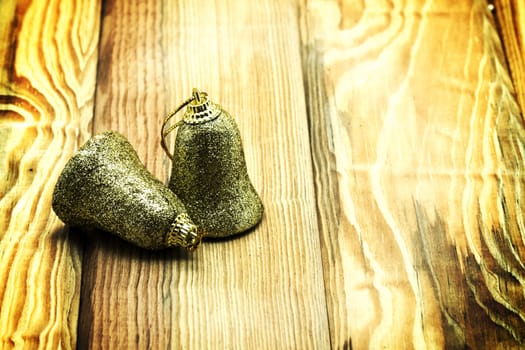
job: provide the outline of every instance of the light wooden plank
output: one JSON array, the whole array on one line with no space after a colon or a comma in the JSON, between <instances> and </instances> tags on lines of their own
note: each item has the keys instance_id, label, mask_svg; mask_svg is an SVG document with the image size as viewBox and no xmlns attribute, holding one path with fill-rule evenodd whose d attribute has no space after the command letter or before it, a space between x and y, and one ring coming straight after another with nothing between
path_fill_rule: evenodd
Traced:
<instances>
[{"instance_id":1,"label":"light wooden plank","mask_svg":"<svg viewBox=\"0 0 525 350\"><path fill-rule=\"evenodd\" d=\"M149 169L162 179L167 180L170 165L159 145L159 133L163 115L190 96L192 86L207 92L237 119L243 138L249 173L264 202L266 211L262 223L253 231L235 239L205 243L192 256L176 250L153 253L133 248L119 240L96 234L89 242L85 256L79 342L81 348L268 349L280 348L301 349L329 347L328 328L314 197L311 158L302 79L297 5L291 1L223 1L133 2L116 0L105 3L96 104L95 130L99 132L108 129L118 130L128 137Z\"/></svg>"},{"instance_id":2,"label":"light wooden plank","mask_svg":"<svg viewBox=\"0 0 525 350\"><path fill-rule=\"evenodd\" d=\"M95 85L100 5L98 1L44 1L24 2L7 0L0 3L0 124L0 348L49 349L75 349L80 289L81 250L77 241L71 238L51 209L51 198L55 182L70 154L90 133Z\"/></svg>"},{"instance_id":3,"label":"light wooden plank","mask_svg":"<svg viewBox=\"0 0 525 350\"><path fill-rule=\"evenodd\" d=\"M303 57L311 130L314 169L332 348L377 349L441 348L510 349L523 345L525 334L525 270L524 219L521 206L524 200L524 128L512 91L501 48L485 1L356 1L309 0L303 11Z\"/></svg>"},{"instance_id":4,"label":"light wooden plank","mask_svg":"<svg viewBox=\"0 0 525 350\"><path fill-rule=\"evenodd\" d=\"M493 2L493 7L498 26L510 71L512 77L517 99L522 111L525 110L525 2L513 0L498 0Z\"/></svg>"}]
</instances>

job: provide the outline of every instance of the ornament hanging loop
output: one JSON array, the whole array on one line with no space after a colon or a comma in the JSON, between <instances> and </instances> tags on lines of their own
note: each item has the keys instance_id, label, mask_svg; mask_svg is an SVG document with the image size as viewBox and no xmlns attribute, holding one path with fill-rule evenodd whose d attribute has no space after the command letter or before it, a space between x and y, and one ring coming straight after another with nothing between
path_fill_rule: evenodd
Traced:
<instances>
[{"instance_id":1,"label":"ornament hanging loop","mask_svg":"<svg viewBox=\"0 0 525 350\"><path fill-rule=\"evenodd\" d=\"M191 103L191 102L196 101L200 103L204 97L208 97L206 92L200 92L198 89L194 88L192 93L192 97L189 98L185 101L178 107L167 115L164 120L162 125L161 132L161 145L163 149L170 159L173 160L173 156L169 150L167 145L166 138L171 132L180 126L183 122L183 120L180 120L166 129L168 122L179 112L185 107Z\"/></svg>"}]
</instances>

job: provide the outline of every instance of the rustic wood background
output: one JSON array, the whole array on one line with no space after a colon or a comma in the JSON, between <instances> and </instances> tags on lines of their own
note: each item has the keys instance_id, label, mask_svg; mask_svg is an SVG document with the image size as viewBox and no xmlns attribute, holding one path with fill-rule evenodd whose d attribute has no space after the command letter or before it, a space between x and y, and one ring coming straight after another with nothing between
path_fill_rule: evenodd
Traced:
<instances>
[{"instance_id":1,"label":"rustic wood background","mask_svg":"<svg viewBox=\"0 0 525 350\"><path fill-rule=\"evenodd\" d=\"M449 0L370 0L160 1L2 0L0 8L0 348L229 349L515 349L525 346L525 219L520 206L525 200L525 127L521 111L525 105L524 62L525 7L521 1ZM159 146L159 130L163 116L190 95L192 87L203 89L235 116L242 133L249 172L266 206L264 220L253 232L230 240L206 242L192 255L176 249L154 253L141 250L101 232L81 233L65 228L51 210L51 197L56 179L72 153L92 135L108 129L117 130L129 139L150 171L167 181L171 165Z\"/></svg>"}]
</instances>

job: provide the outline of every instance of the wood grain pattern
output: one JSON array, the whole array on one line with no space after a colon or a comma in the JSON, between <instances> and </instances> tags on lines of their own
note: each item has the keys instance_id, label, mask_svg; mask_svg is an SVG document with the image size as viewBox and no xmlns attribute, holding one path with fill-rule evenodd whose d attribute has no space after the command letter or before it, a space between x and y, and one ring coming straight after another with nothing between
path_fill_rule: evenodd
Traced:
<instances>
[{"instance_id":1,"label":"wood grain pattern","mask_svg":"<svg viewBox=\"0 0 525 350\"><path fill-rule=\"evenodd\" d=\"M493 2L498 26L510 71L512 77L517 99L522 111L525 109L525 2L512 0L498 0Z\"/></svg>"},{"instance_id":2,"label":"wood grain pattern","mask_svg":"<svg viewBox=\"0 0 525 350\"><path fill-rule=\"evenodd\" d=\"M9 1L0 1L0 154L0 348L48 349L75 348L80 290L80 274L81 252L77 242L71 239L60 221L51 211L51 197L56 179L71 153L90 133L89 126L92 117L97 51L100 5L95 1Z\"/></svg>"},{"instance_id":3,"label":"wood grain pattern","mask_svg":"<svg viewBox=\"0 0 525 350\"><path fill-rule=\"evenodd\" d=\"M152 253L133 248L120 241L96 234L87 244L83 267L83 285L79 331L79 348L153 348L220 349L325 348L329 346L319 239L313 198L314 192L301 67L297 5L291 1L273 1L257 2L207 0L170 2L143 1L139 3L117 0L105 2L94 128L98 132L108 129L118 130L128 137L149 169L162 179L167 180L170 165L159 144L159 132L163 115L190 96L192 86L207 92L237 119L243 138L249 173L265 204L265 215L260 226L248 234L230 240L206 242L191 256L176 250Z\"/></svg>"},{"instance_id":4,"label":"wood grain pattern","mask_svg":"<svg viewBox=\"0 0 525 350\"><path fill-rule=\"evenodd\" d=\"M333 348L376 349L440 348L513 349L523 345L525 338L524 262L525 256L523 216L524 126L515 100L496 31L485 1L333 1L309 0L303 10L303 63L309 115L319 222L329 317L331 344Z\"/></svg>"},{"instance_id":5,"label":"wood grain pattern","mask_svg":"<svg viewBox=\"0 0 525 350\"><path fill-rule=\"evenodd\" d=\"M525 347L525 221L521 207L525 199L524 183L525 125L515 96L523 100L523 35L521 2L499 0L495 5L506 49L502 49L492 16L485 0L363 0L175 1L171 2L110 0L103 3L71 0L27 1L0 0L0 327L0 348L75 348L90 348L389 349L513 349ZM264 221L254 231L231 240L207 241L193 255L177 250L146 252L100 232L68 232L52 212L49 204L55 180L72 152L91 135L111 128L127 136L147 166L157 177L167 181L171 165L159 146L162 116L190 95L192 87L202 88L237 119L243 138L249 173L266 206ZM509 63L514 82L510 78L505 61Z\"/></svg>"}]
</instances>

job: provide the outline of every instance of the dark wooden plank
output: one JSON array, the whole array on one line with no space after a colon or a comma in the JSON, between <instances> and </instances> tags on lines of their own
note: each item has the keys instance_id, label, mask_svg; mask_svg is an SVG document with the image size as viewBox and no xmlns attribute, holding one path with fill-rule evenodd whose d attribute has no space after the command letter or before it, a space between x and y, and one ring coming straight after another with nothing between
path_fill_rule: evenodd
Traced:
<instances>
[{"instance_id":1,"label":"dark wooden plank","mask_svg":"<svg viewBox=\"0 0 525 350\"><path fill-rule=\"evenodd\" d=\"M262 2L226 1L133 2L116 0L105 2L94 128L98 132L108 129L118 130L128 137L149 169L160 178L167 179L170 165L159 145L159 133L163 115L190 96L192 86L207 92L237 119L243 138L249 173L265 204L265 215L262 223L254 231L235 239L205 243L192 256L176 250L152 253L136 249L118 240L99 235L90 240L85 254L80 329L80 347L85 348L161 348L215 349L328 348L329 344L319 241L315 211L311 158L302 79L297 5L291 1L270 1Z\"/></svg>"}]
</instances>

